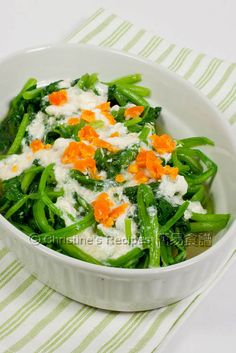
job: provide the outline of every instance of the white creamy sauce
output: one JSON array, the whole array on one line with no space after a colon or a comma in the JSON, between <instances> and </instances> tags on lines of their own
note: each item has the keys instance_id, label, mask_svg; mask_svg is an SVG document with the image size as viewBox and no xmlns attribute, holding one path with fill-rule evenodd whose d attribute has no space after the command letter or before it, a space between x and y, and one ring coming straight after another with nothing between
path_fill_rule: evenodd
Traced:
<instances>
[{"instance_id":1,"label":"white creamy sauce","mask_svg":"<svg viewBox=\"0 0 236 353\"><path fill-rule=\"evenodd\" d=\"M83 93L79 94L78 99L79 108L83 110L90 110L95 109L95 107L102 103L104 103L104 96L99 96L93 93L93 92L88 91L86 92L81 92Z\"/></svg>"},{"instance_id":2,"label":"white creamy sauce","mask_svg":"<svg viewBox=\"0 0 236 353\"><path fill-rule=\"evenodd\" d=\"M59 190L64 189L64 195L57 199L56 205L62 212L62 216L67 226L74 223L68 215L69 214L73 216L73 218L78 218L79 215L74 206L76 201L73 195L76 193L83 197L87 202L91 203L96 197L98 193L92 191L80 186L78 182L70 177L70 170L63 164L60 163L55 165L54 170L55 178L57 182L57 186L56 189ZM59 204L58 202L59 199Z\"/></svg>"},{"instance_id":3,"label":"white creamy sauce","mask_svg":"<svg viewBox=\"0 0 236 353\"><path fill-rule=\"evenodd\" d=\"M115 105L111 107L111 111L118 111L120 109L119 105Z\"/></svg>"},{"instance_id":4,"label":"white creamy sauce","mask_svg":"<svg viewBox=\"0 0 236 353\"><path fill-rule=\"evenodd\" d=\"M61 157L64 151L72 140L70 139L58 138L54 143L51 149L47 150L40 150L35 153L34 152L35 159L39 159L40 160L40 164L45 167L50 164L53 163L60 165L61 165ZM64 168L68 168L68 165L64 165L63 164Z\"/></svg>"},{"instance_id":5,"label":"white creamy sauce","mask_svg":"<svg viewBox=\"0 0 236 353\"><path fill-rule=\"evenodd\" d=\"M107 177L107 172L105 171L100 171L99 176L102 180L105 180Z\"/></svg>"},{"instance_id":6,"label":"white creamy sauce","mask_svg":"<svg viewBox=\"0 0 236 353\"><path fill-rule=\"evenodd\" d=\"M96 82L95 89L99 95L103 97L104 101L107 101L108 91L108 86L99 82L97 84Z\"/></svg>"},{"instance_id":7,"label":"white creamy sauce","mask_svg":"<svg viewBox=\"0 0 236 353\"><path fill-rule=\"evenodd\" d=\"M64 170L63 172L63 167L57 166L56 165L54 169L55 173L55 177L58 183L57 188L59 191L62 187L64 190L64 197L68 199L69 201L73 203L74 199L73 195L75 192L79 194L81 196L89 203L90 203L96 198L99 193L88 189L80 185L76 180L71 178L69 174L69 170ZM62 178L62 174L64 174L63 176Z\"/></svg>"},{"instance_id":8,"label":"white creamy sauce","mask_svg":"<svg viewBox=\"0 0 236 353\"><path fill-rule=\"evenodd\" d=\"M61 157L65 149L68 145L71 140L62 138L58 138L55 142L51 149L47 150L40 150L34 153L33 153L29 147L24 146L24 152L21 154L15 154L8 157L0 162L0 179L6 180L12 178L21 174L25 170L31 167L34 161L34 160L38 160L41 165L45 167L51 163L55 163L59 165L61 164ZM64 168L68 168L68 165L64 165ZM15 171L14 166L18 167Z\"/></svg>"},{"instance_id":9,"label":"white creamy sauce","mask_svg":"<svg viewBox=\"0 0 236 353\"><path fill-rule=\"evenodd\" d=\"M47 114L57 116L62 115L69 116L67 115L72 115L79 109L79 105L78 98L82 91L81 91L77 88L72 87L68 89L67 88L68 102L62 105L49 105L45 110Z\"/></svg>"},{"instance_id":10,"label":"white creamy sauce","mask_svg":"<svg viewBox=\"0 0 236 353\"><path fill-rule=\"evenodd\" d=\"M130 133L130 134L117 137L103 139L107 142L111 144L119 149L124 149L140 142L138 135L135 133Z\"/></svg>"},{"instance_id":11,"label":"white creamy sauce","mask_svg":"<svg viewBox=\"0 0 236 353\"><path fill-rule=\"evenodd\" d=\"M200 202L198 201L190 201L190 203L187 209L184 214L184 218L187 220L191 218L193 212L194 213L206 214L207 212L202 206Z\"/></svg>"},{"instance_id":12,"label":"white creamy sauce","mask_svg":"<svg viewBox=\"0 0 236 353\"><path fill-rule=\"evenodd\" d=\"M151 206L147 208L147 213L148 211L149 216L153 217L157 215L157 211L155 207L153 206Z\"/></svg>"},{"instance_id":13,"label":"white creamy sauce","mask_svg":"<svg viewBox=\"0 0 236 353\"><path fill-rule=\"evenodd\" d=\"M77 236L73 236L73 244L76 245L81 249L99 261L106 261L106 259L110 258L114 259L119 257L125 254L129 251L133 249L127 242L123 235L120 237L116 234L115 236L113 235L106 237L97 236L93 231L92 228L88 228ZM112 229L114 228L109 228Z\"/></svg>"},{"instance_id":14,"label":"white creamy sauce","mask_svg":"<svg viewBox=\"0 0 236 353\"><path fill-rule=\"evenodd\" d=\"M60 197L58 197L56 202L55 204L59 210L60 209L62 212L63 218L65 222L66 226L68 226L74 223L73 219L75 219L77 215L77 211L76 210L73 206L71 202L64 197L62 196ZM71 215L71 217L68 216Z\"/></svg>"},{"instance_id":15,"label":"white creamy sauce","mask_svg":"<svg viewBox=\"0 0 236 353\"><path fill-rule=\"evenodd\" d=\"M135 104L129 102L125 105L125 109L126 107L127 109L135 106Z\"/></svg>"},{"instance_id":16,"label":"white creamy sauce","mask_svg":"<svg viewBox=\"0 0 236 353\"><path fill-rule=\"evenodd\" d=\"M111 134L117 132L122 136L124 136L128 134L128 129L121 123L117 123L114 125L107 125L107 120L105 117L106 121L105 119L106 124L105 128L99 129L97 130L101 138L104 139L109 138Z\"/></svg>"},{"instance_id":17,"label":"white creamy sauce","mask_svg":"<svg viewBox=\"0 0 236 353\"><path fill-rule=\"evenodd\" d=\"M33 162L33 155L30 151L19 155L15 154L10 156L5 159L0 161L0 179L5 180L7 180L19 175L25 170L31 167L31 166Z\"/></svg>"},{"instance_id":18,"label":"white creamy sauce","mask_svg":"<svg viewBox=\"0 0 236 353\"><path fill-rule=\"evenodd\" d=\"M163 176L158 189L157 196L162 197L163 197L168 201L169 201L171 205L175 206L180 205L183 203L183 197L186 193L188 188L188 184L183 176L178 175L175 180L173 180L167 176Z\"/></svg>"},{"instance_id":19,"label":"white creamy sauce","mask_svg":"<svg viewBox=\"0 0 236 353\"><path fill-rule=\"evenodd\" d=\"M46 108L46 112L47 114L56 116L63 115L67 116L72 115L80 110L91 110L95 109L96 106L102 103L107 100L107 96L104 94L100 96L101 95L96 95L94 92L90 91L85 92L76 87L70 87L70 88L66 90L68 97L68 102L62 105L56 106L58 105L50 105Z\"/></svg>"},{"instance_id":20,"label":"white creamy sauce","mask_svg":"<svg viewBox=\"0 0 236 353\"><path fill-rule=\"evenodd\" d=\"M95 114L95 118L96 120L100 120L104 122L105 127L109 129L110 127L108 120L105 116L101 111L100 109L94 108L92 110ZM105 130L104 128L103 132Z\"/></svg>"},{"instance_id":21,"label":"white creamy sauce","mask_svg":"<svg viewBox=\"0 0 236 353\"><path fill-rule=\"evenodd\" d=\"M34 140L38 139L40 140L44 137L45 133L45 119L48 117L41 111L37 113L35 118L34 119L28 126L26 130L28 132L30 140Z\"/></svg>"},{"instance_id":22,"label":"white creamy sauce","mask_svg":"<svg viewBox=\"0 0 236 353\"><path fill-rule=\"evenodd\" d=\"M184 203L183 197L187 192L188 188L188 184L183 176L178 175L174 181L172 180L167 176L163 176L160 184L159 187L157 194L158 197L163 197L173 206L178 206ZM199 201L195 201L193 202L189 201L189 205L187 209L184 214L184 218L187 220L191 218L193 212L198 213L205 214L207 211L204 209Z\"/></svg>"},{"instance_id":23,"label":"white creamy sauce","mask_svg":"<svg viewBox=\"0 0 236 353\"><path fill-rule=\"evenodd\" d=\"M117 203L117 202L119 203L124 202L129 204L129 199L124 195L123 194L123 190L121 186L109 186L108 190L107 191L108 195L112 202Z\"/></svg>"},{"instance_id":24,"label":"white creamy sauce","mask_svg":"<svg viewBox=\"0 0 236 353\"><path fill-rule=\"evenodd\" d=\"M99 129L98 132L101 138L119 149L124 149L134 144L139 144L140 140L137 133L129 133L128 129L121 123L117 123L114 125L110 125L109 128L103 129ZM116 132L120 133L118 137L110 137L110 135ZM105 117L105 121L107 125L107 120ZM101 113L99 116L102 115Z\"/></svg>"}]
</instances>

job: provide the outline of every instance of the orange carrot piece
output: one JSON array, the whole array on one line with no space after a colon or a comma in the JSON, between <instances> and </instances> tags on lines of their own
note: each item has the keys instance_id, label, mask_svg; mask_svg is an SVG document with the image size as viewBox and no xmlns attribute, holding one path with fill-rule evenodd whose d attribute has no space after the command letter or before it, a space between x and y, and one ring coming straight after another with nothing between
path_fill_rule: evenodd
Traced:
<instances>
[{"instance_id":1,"label":"orange carrot piece","mask_svg":"<svg viewBox=\"0 0 236 353\"><path fill-rule=\"evenodd\" d=\"M159 136L154 134L150 137L152 141L152 144L156 151L160 154L169 153L173 152L176 146L176 143L169 135L165 134Z\"/></svg>"},{"instance_id":2,"label":"orange carrot piece","mask_svg":"<svg viewBox=\"0 0 236 353\"><path fill-rule=\"evenodd\" d=\"M93 111L89 110L83 110L81 115L80 118L85 121L90 123L91 122L95 121L95 113Z\"/></svg>"},{"instance_id":3,"label":"orange carrot piece","mask_svg":"<svg viewBox=\"0 0 236 353\"><path fill-rule=\"evenodd\" d=\"M144 110L144 106L133 106L131 107L130 107L126 109L124 114L127 119L139 117L143 112Z\"/></svg>"},{"instance_id":4,"label":"orange carrot piece","mask_svg":"<svg viewBox=\"0 0 236 353\"><path fill-rule=\"evenodd\" d=\"M110 102L106 102L102 103L100 105L96 106L96 108L101 110L102 111L109 111L110 109Z\"/></svg>"},{"instance_id":5,"label":"orange carrot piece","mask_svg":"<svg viewBox=\"0 0 236 353\"><path fill-rule=\"evenodd\" d=\"M12 172L15 173L17 172L19 168L18 167L17 165L13 165L11 169Z\"/></svg>"},{"instance_id":6,"label":"orange carrot piece","mask_svg":"<svg viewBox=\"0 0 236 353\"><path fill-rule=\"evenodd\" d=\"M121 174L117 174L115 178L115 181L119 183L121 183L125 181L125 177Z\"/></svg>"},{"instance_id":7,"label":"orange carrot piece","mask_svg":"<svg viewBox=\"0 0 236 353\"><path fill-rule=\"evenodd\" d=\"M99 138L95 138L93 139L93 143L96 147L103 148L104 148L111 152L117 152L119 149L115 147L111 144Z\"/></svg>"},{"instance_id":8,"label":"orange carrot piece","mask_svg":"<svg viewBox=\"0 0 236 353\"><path fill-rule=\"evenodd\" d=\"M159 179L161 178L164 173L162 163L162 161L157 157L156 156L153 151L147 151L146 158L146 167L149 172L151 177L158 180Z\"/></svg>"},{"instance_id":9,"label":"orange carrot piece","mask_svg":"<svg viewBox=\"0 0 236 353\"><path fill-rule=\"evenodd\" d=\"M110 102L105 102L101 104L96 107L96 108L101 110L101 112L107 119L111 125L113 125L117 122L116 121L111 113L109 112L110 108Z\"/></svg>"},{"instance_id":10,"label":"orange carrot piece","mask_svg":"<svg viewBox=\"0 0 236 353\"><path fill-rule=\"evenodd\" d=\"M87 158L75 160L73 164L73 168L82 172L84 172L88 171L92 173L95 173L96 171L96 163L94 159L90 157Z\"/></svg>"},{"instance_id":11,"label":"orange carrot piece","mask_svg":"<svg viewBox=\"0 0 236 353\"><path fill-rule=\"evenodd\" d=\"M98 135L93 127L89 126L86 126L82 128L78 133L78 137L82 140L86 140L90 142L92 142L94 138L98 138L99 135Z\"/></svg>"},{"instance_id":12,"label":"orange carrot piece","mask_svg":"<svg viewBox=\"0 0 236 353\"><path fill-rule=\"evenodd\" d=\"M115 137L119 137L120 135L120 133L119 132L115 132L111 134L110 137L111 138Z\"/></svg>"},{"instance_id":13,"label":"orange carrot piece","mask_svg":"<svg viewBox=\"0 0 236 353\"><path fill-rule=\"evenodd\" d=\"M70 125L75 125L79 124L80 120L78 117L72 117L68 119L67 123Z\"/></svg>"},{"instance_id":14,"label":"orange carrot piece","mask_svg":"<svg viewBox=\"0 0 236 353\"><path fill-rule=\"evenodd\" d=\"M147 151L143 149L138 153L138 154L136 158L136 162L138 167L141 168L145 168L146 166L146 161Z\"/></svg>"},{"instance_id":15,"label":"orange carrot piece","mask_svg":"<svg viewBox=\"0 0 236 353\"><path fill-rule=\"evenodd\" d=\"M175 180L179 172L179 169L176 167L172 167L168 165L164 167L164 174L168 175L171 179Z\"/></svg>"},{"instance_id":16,"label":"orange carrot piece","mask_svg":"<svg viewBox=\"0 0 236 353\"><path fill-rule=\"evenodd\" d=\"M110 209L111 205L112 207L113 205L110 200L108 194L104 192L105 193L100 194L92 203L92 204L94 211L94 216L96 221L103 224L109 219ZM110 226L113 225L112 221Z\"/></svg>"},{"instance_id":17,"label":"orange carrot piece","mask_svg":"<svg viewBox=\"0 0 236 353\"><path fill-rule=\"evenodd\" d=\"M80 149L78 143L79 142L71 141L68 146L65 150L63 154L61 159L62 163L67 164L73 163L79 158L80 154Z\"/></svg>"},{"instance_id":18,"label":"orange carrot piece","mask_svg":"<svg viewBox=\"0 0 236 353\"><path fill-rule=\"evenodd\" d=\"M83 158L92 157L94 156L95 152L95 148L92 146L84 143L80 141L79 143L78 141L79 156Z\"/></svg>"},{"instance_id":19,"label":"orange carrot piece","mask_svg":"<svg viewBox=\"0 0 236 353\"><path fill-rule=\"evenodd\" d=\"M138 171L139 170L137 164L135 163L133 164L131 164L128 168L128 172L132 174L136 174Z\"/></svg>"},{"instance_id":20,"label":"orange carrot piece","mask_svg":"<svg viewBox=\"0 0 236 353\"><path fill-rule=\"evenodd\" d=\"M35 139L37 140L33 140L30 144L30 148L34 153L40 150L46 149L50 149L51 147L51 145L50 144L46 144L46 146L41 140Z\"/></svg>"},{"instance_id":21,"label":"orange carrot piece","mask_svg":"<svg viewBox=\"0 0 236 353\"><path fill-rule=\"evenodd\" d=\"M63 105L68 102L68 96L66 90L62 90L54 92L53 92L48 96L49 102L53 105L59 106Z\"/></svg>"},{"instance_id":22,"label":"orange carrot piece","mask_svg":"<svg viewBox=\"0 0 236 353\"><path fill-rule=\"evenodd\" d=\"M124 203L111 210L110 215L110 217L114 220L116 220L119 216L123 214L128 206L128 203Z\"/></svg>"},{"instance_id":23,"label":"orange carrot piece","mask_svg":"<svg viewBox=\"0 0 236 353\"><path fill-rule=\"evenodd\" d=\"M139 171L135 176L135 181L136 179L137 183L141 184L142 183L146 183L149 179L145 174L143 171Z\"/></svg>"},{"instance_id":24,"label":"orange carrot piece","mask_svg":"<svg viewBox=\"0 0 236 353\"><path fill-rule=\"evenodd\" d=\"M93 146L89 145L86 144L80 141L81 142L78 142L72 141L65 150L62 157L62 162L66 164L69 163L75 163L76 160L80 158L84 158L93 157L95 153L95 150Z\"/></svg>"},{"instance_id":25,"label":"orange carrot piece","mask_svg":"<svg viewBox=\"0 0 236 353\"><path fill-rule=\"evenodd\" d=\"M94 214L95 220L99 223L103 224L106 227L111 227L114 223L117 218L123 213L128 206L128 204L126 203L120 205L112 209L110 208L114 205L113 202L109 199L109 195L107 193L103 192L92 202L92 205L94 210Z\"/></svg>"},{"instance_id":26,"label":"orange carrot piece","mask_svg":"<svg viewBox=\"0 0 236 353\"><path fill-rule=\"evenodd\" d=\"M116 120L115 119L111 113L107 111L102 111L102 114L106 117L108 121L111 125L115 125L116 124Z\"/></svg>"}]
</instances>

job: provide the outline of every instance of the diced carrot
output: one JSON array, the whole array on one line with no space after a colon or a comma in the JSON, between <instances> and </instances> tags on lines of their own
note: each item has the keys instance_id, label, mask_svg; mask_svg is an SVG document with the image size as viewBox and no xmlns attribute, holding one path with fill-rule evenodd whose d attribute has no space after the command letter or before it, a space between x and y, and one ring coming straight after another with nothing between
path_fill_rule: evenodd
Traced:
<instances>
[{"instance_id":1,"label":"diced carrot","mask_svg":"<svg viewBox=\"0 0 236 353\"><path fill-rule=\"evenodd\" d=\"M78 143L79 142L71 141L68 146L65 150L62 157L62 163L67 164L73 163L79 158L80 154L80 149Z\"/></svg>"},{"instance_id":2,"label":"diced carrot","mask_svg":"<svg viewBox=\"0 0 236 353\"><path fill-rule=\"evenodd\" d=\"M172 167L168 165L164 167L164 174L168 175L171 179L175 180L179 172L179 169L176 167Z\"/></svg>"},{"instance_id":3,"label":"diced carrot","mask_svg":"<svg viewBox=\"0 0 236 353\"><path fill-rule=\"evenodd\" d=\"M121 205L117 207L112 210L111 209L110 216L113 220L114 220L118 218L121 214L123 214L128 206L128 203L125 203L121 204Z\"/></svg>"},{"instance_id":4,"label":"diced carrot","mask_svg":"<svg viewBox=\"0 0 236 353\"><path fill-rule=\"evenodd\" d=\"M99 135L96 132L94 128L88 125L84 127L78 132L78 137L82 140L86 140L90 142L92 142L94 138L98 138Z\"/></svg>"},{"instance_id":5,"label":"diced carrot","mask_svg":"<svg viewBox=\"0 0 236 353\"><path fill-rule=\"evenodd\" d=\"M85 121L90 123L91 122L95 121L95 113L93 111L89 110L83 110L81 115L80 118Z\"/></svg>"},{"instance_id":6,"label":"diced carrot","mask_svg":"<svg viewBox=\"0 0 236 353\"><path fill-rule=\"evenodd\" d=\"M80 120L78 117L72 117L68 119L67 123L70 125L75 125L79 124Z\"/></svg>"},{"instance_id":7,"label":"diced carrot","mask_svg":"<svg viewBox=\"0 0 236 353\"><path fill-rule=\"evenodd\" d=\"M113 116L109 111L110 111L110 102L105 102L95 107L100 110L102 114L106 117L110 124L113 125L117 122L116 121Z\"/></svg>"},{"instance_id":8,"label":"diced carrot","mask_svg":"<svg viewBox=\"0 0 236 353\"><path fill-rule=\"evenodd\" d=\"M108 202L109 206L109 207L113 207L114 205L114 203L109 199L109 195L105 192L101 193L98 197L98 200L102 200Z\"/></svg>"},{"instance_id":9,"label":"diced carrot","mask_svg":"<svg viewBox=\"0 0 236 353\"><path fill-rule=\"evenodd\" d=\"M128 168L128 172L132 174L136 174L138 171L139 170L137 164L135 163L133 164L131 164Z\"/></svg>"},{"instance_id":10,"label":"diced carrot","mask_svg":"<svg viewBox=\"0 0 236 353\"><path fill-rule=\"evenodd\" d=\"M11 169L12 172L15 173L17 172L19 168L18 167L17 165L13 165Z\"/></svg>"},{"instance_id":11,"label":"diced carrot","mask_svg":"<svg viewBox=\"0 0 236 353\"><path fill-rule=\"evenodd\" d=\"M78 132L78 136L81 140L85 140L90 142L91 143L95 146L100 148L104 148L111 152L117 152L118 150L116 147L112 146L112 144L103 140L99 138L99 136L92 126L85 126Z\"/></svg>"},{"instance_id":12,"label":"diced carrot","mask_svg":"<svg viewBox=\"0 0 236 353\"><path fill-rule=\"evenodd\" d=\"M102 111L102 113L107 119L111 125L115 125L116 123L116 121L111 113L107 111Z\"/></svg>"},{"instance_id":13,"label":"diced carrot","mask_svg":"<svg viewBox=\"0 0 236 353\"><path fill-rule=\"evenodd\" d=\"M33 153L34 151L34 153L40 150L46 149L50 149L51 147L51 145L50 144L46 144L46 145L40 140L36 139L38 140L34 140L30 143L30 147L32 151Z\"/></svg>"},{"instance_id":14,"label":"diced carrot","mask_svg":"<svg viewBox=\"0 0 236 353\"><path fill-rule=\"evenodd\" d=\"M108 205L109 208L114 206L114 203L110 200L109 195L105 192L103 192L97 196L96 200L92 202L92 204L97 202L99 201L103 202L103 203Z\"/></svg>"},{"instance_id":15,"label":"diced carrot","mask_svg":"<svg viewBox=\"0 0 236 353\"><path fill-rule=\"evenodd\" d=\"M136 158L136 161L138 168L146 169L145 168L149 171L150 175L152 178L159 179L161 175L162 169L162 164L161 160L157 158L153 151L151 151L141 150Z\"/></svg>"},{"instance_id":16,"label":"diced carrot","mask_svg":"<svg viewBox=\"0 0 236 353\"><path fill-rule=\"evenodd\" d=\"M126 109L124 114L127 119L139 117L143 112L144 110L144 106L133 106L131 107L130 107Z\"/></svg>"},{"instance_id":17,"label":"diced carrot","mask_svg":"<svg viewBox=\"0 0 236 353\"><path fill-rule=\"evenodd\" d=\"M145 168L146 166L146 161L147 151L142 149L137 156L136 159L137 166L140 168Z\"/></svg>"},{"instance_id":18,"label":"diced carrot","mask_svg":"<svg viewBox=\"0 0 236 353\"><path fill-rule=\"evenodd\" d=\"M128 206L128 204L126 203L120 205L112 209L111 207L115 204L109 199L109 195L107 193L103 192L92 202L92 205L94 210L94 214L95 220L99 223L103 224L106 227L111 227L114 223L117 218L123 213Z\"/></svg>"},{"instance_id":19,"label":"diced carrot","mask_svg":"<svg viewBox=\"0 0 236 353\"><path fill-rule=\"evenodd\" d=\"M76 162L78 158L84 158L93 157L95 153L95 150L93 146L89 145L86 144L80 141L81 142L78 142L72 141L65 150L63 155L62 158L62 162L66 164L69 163L75 163L75 160Z\"/></svg>"},{"instance_id":20,"label":"diced carrot","mask_svg":"<svg viewBox=\"0 0 236 353\"><path fill-rule=\"evenodd\" d=\"M110 137L111 138L115 137L119 137L120 135L120 133L119 132L115 132L111 134Z\"/></svg>"},{"instance_id":21,"label":"diced carrot","mask_svg":"<svg viewBox=\"0 0 236 353\"><path fill-rule=\"evenodd\" d=\"M73 164L73 168L82 172L84 172L88 171L94 175L96 172L96 163L94 159L90 157L87 158L75 160Z\"/></svg>"},{"instance_id":22,"label":"diced carrot","mask_svg":"<svg viewBox=\"0 0 236 353\"><path fill-rule=\"evenodd\" d=\"M95 148L92 146L84 143L80 141L81 142L78 142L79 153L80 157L85 158L89 157L93 157L95 153Z\"/></svg>"},{"instance_id":23,"label":"diced carrot","mask_svg":"<svg viewBox=\"0 0 236 353\"><path fill-rule=\"evenodd\" d=\"M169 166L165 166L165 168L162 164L162 160L155 155L154 151L150 150L141 150L137 156L136 159L135 163L131 164L128 169L129 173L135 174L135 180L139 183L144 183L146 182L150 179L154 179L159 180L164 175L168 175L172 178L175 179L178 173L178 168L173 168Z\"/></svg>"},{"instance_id":24,"label":"diced carrot","mask_svg":"<svg viewBox=\"0 0 236 353\"><path fill-rule=\"evenodd\" d=\"M119 183L121 183L125 181L125 177L121 174L117 174L115 178L115 181Z\"/></svg>"},{"instance_id":25,"label":"diced carrot","mask_svg":"<svg viewBox=\"0 0 236 353\"><path fill-rule=\"evenodd\" d=\"M99 138L94 138L93 141L94 146L101 148L104 148L111 152L117 152L119 149L115 147L111 144Z\"/></svg>"},{"instance_id":26,"label":"diced carrot","mask_svg":"<svg viewBox=\"0 0 236 353\"><path fill-rule=\"evenodd\" d=\"M98 196L92 203L92 204L94 211L94 216L96 221L103 224L109 219L110 209L113 205L113 203L111 202L107 193L103 192L102 194L98 195ZM112 225L111 223L110 227Z\"/></svg>"},{"instance_id":27,"label":"diced carrot","mask_svg":"<svg viewBox=\"0 0 236 353\"><path fill-rule=\"evenodd\" d=\"M49 102L53 105L59 106L63 105L68 102L68 96L66 90L62 90L54 92L53 92L48 96Z\"/></svg>"},{"instance_id":28,"label":"diced carrot","mask_svg":"<svg viewBox=\"0 0 236 353\"><path fill-rule=\"evenodd\" d=\"M42 141L40 140L34 140L30 143L30 147L33 152L35 152L39 150L44 149L44 145Z\"/></svg>"},{"instance_id":29,"label":"diced carrot","mask_svg":"<svg viewBox=\"0 0 236 353\"><path fill-rule=\"evenodd\" d=\"M159 136L154 134L150 137L152 141L152 144L156 151L160 154L170 153L173 152L176 146L176 143L169 135L165 134Z\"/></svg>"},{"instance_id":30,"label":"diced carrot","mask_svg":"<svg viewBox=\"0 0 236 353\"><path fill-rule=\"evenodd\" d=\"M65 150L63 154L61 159L62 163L67 164L72 164L73 168L74 169L78 170L84 173L87 172L94 178L98 179L96 166L96 162L93 158L95 153L95 148L91 145L89 145L81 141L77 142L76 141L72 141Z\"/></svg>"},{"instance_id":31,"label":"diced carrot","mask_svg":"<svg viewBox=\"0 0 236 353\"><path fill-rule=\"evenodd\" d=\"M103 224L105 227L112 227L114 224L114 220L110 217L108 217L107 220L104 221Z\"/></svg>"},{"instance_id":32,"label":"diced carrot","mask_svg":"<svg viewBox=\"0 0 236 353\"><path fill-rule=\"evenodd\" d=\"M111 125L113 125L117 122L116 121L111 113L109 112L110 108L110 102L105 102L101 104L96 107L96 108L101 110L101 112L107 119Z\"/></svg>"},{"instance_id":33,"label":"diced carrot","mask_svg":"<svg viewBox=\"0 0 236 353\"><path fill-rule=\"evenodd\" d=\"M135 176L135 181L136 179L137 183L141 184L142 183L146 183L149 179L145 174L143 171L139 171Z\"/></svg>"},{"instance_id":34,"label":"diced carrot","mask_svg":"<svg viewBox=\"0 0 236 353\"><path fill-rule=\"evenodd\" d=\"M153 151L147 151L146 158L146 167L150 174L152 178L157 179L157 180L161 178L163 174L163 170L162 161L157 157L156 156Z\"/></svg>"},{"instance_id":35,"label":"diced carrot","mask_svg":"<svg viewBox=\"0 0 236 353\"><path fill-rule=\"evenodd\" d=\"M110 102L106 102L102 103L100 105L96 106L96 108L101 110L102 111L109 111L110 109Z\"/></svg>"}]
</instances>

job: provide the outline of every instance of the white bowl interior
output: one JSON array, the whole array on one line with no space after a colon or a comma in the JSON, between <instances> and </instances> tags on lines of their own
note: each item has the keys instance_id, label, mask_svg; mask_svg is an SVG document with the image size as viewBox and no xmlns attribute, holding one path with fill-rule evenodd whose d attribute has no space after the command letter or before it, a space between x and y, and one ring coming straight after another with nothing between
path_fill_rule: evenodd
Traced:
<instances>
[{"instance_id":1,"label":"white bowl interior","mask_svg":"<svg viewBox=\"0 0 236 353\"><path fill-rule=\"evenodd\" d=\"M218 174L214 183L213 190L215 196L216 208L217 212L229 212L235 215L236 211L235 201L236 197L236 162L235 158L236 152L235 144L226 123L208 101L189 85L179 78L173 75L154 64L144 65L141 60L137 60L130 56L125 57L121 54L110 51L106 51L90 46L68 45L65 51L65 46L61 46L43 49L31 50L27 54L21 53L11 57L0 65L1 84L0 89L0 115L4 116L10 99L17 94L26 80L30 77L36 77L41 84L63 78L77 78L86 72L97 72L104 81L135 72L140 72L143 76L143 85L150 87L152 91L152 102L163 107L162 119L165 127L174 137L179 138L205 135L216 142L216 148L207 147L207 153L215 160L219 168ZM221 233L217 238L221 238Z\"/></svg>"}]
</instances>

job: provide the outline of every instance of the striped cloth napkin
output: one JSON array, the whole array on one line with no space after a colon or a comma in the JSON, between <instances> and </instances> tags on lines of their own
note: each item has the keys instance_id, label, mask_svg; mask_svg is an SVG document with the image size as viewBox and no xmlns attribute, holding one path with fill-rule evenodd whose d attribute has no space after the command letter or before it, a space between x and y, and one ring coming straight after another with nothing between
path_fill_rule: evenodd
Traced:
<instances>
[{"instance_id":1,"label":"striped cloth napkin","mask_svg":"<svg viewBox=\"0 0 236 353\"><path fill-rule=\"evenodd\" d=\"M204 296L211 289L234 260L235 256L232 255L225 266L216 273L214 279L198 292L179 302L163 308L147 312L129 313L123 313L109 312L88 307L62 296L37 280L34 276L29 274L4 244L0 240L0 352L45 353L53 352L70 353L78 353L82 352L93 353L110 353L117 352L142 353L159 352L166 340L201 301ZM103 9L99 9L76 30L67 41L75 43L81 42L113 48L134 54L161 64L190 81L213 101L236 131L236 64L228 63L217 58L211 58L201 53L195 53L192 49L178 47L157 36L137 27L130 23Z\"/></svg>"}]
</instances>

